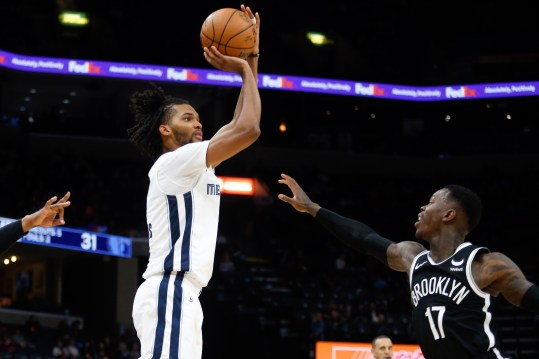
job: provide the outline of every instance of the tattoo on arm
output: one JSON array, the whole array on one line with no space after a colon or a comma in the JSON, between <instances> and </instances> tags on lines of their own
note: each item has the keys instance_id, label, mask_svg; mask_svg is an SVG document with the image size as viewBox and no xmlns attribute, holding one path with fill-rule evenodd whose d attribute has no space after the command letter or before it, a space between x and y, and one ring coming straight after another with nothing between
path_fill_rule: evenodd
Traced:
<instances>
[{"instance_id":1,"label":"tattoo on arm","mask_svg":"<svg viewBox=\"0 0 539 359\"><path fill-rule=\"evenodd\" d=\"M514 305L518 306L526 290L531 286L531 282L527 280L522 271L513 261L506 256L500 253L490 253L483 263L479 281L485 284L483 287L487 287L497 293L501 293L507 301Z\"/></svg>"}]
</instances>

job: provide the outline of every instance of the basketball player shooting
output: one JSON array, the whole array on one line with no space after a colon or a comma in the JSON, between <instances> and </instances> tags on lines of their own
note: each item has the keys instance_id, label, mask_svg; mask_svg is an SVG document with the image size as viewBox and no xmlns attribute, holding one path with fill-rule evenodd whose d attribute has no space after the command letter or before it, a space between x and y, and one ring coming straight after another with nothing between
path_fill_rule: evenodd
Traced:
<instances>
[{"instance_id":1,"label":"basketball player shooting","mask_svg":"<svg viewBox=\"0 0 539 359\"><path fill-rule=\"evenodd\" d=\"M428 359L478 359L505 358L500 352L492 328L491 297L501 294L509 303L534 313L539 313L539 287L527 280L519 267L504 254L490 251L484 247L478 247L465 240L469 232L478 224L482 209L481 201L475 193L463 186L449 185L435 192L426 205L421 206L415 226L415 237L429 243L429 250L416 241L394 242L381 236L362 222L344 217L313 202L294 179L283 173L277 182L287 185L292 193L292 197L282 194L277 195L279 199L289 204L298 211L308 213L337 238L359 252L369 254L393 270L407 273L410 283L412 310L412 320L423 355Z\"/></svg>"},{"instance_id":2,"label":"basketball player shooting","mask_svg":"<svg viewBox=\"0 0 539 359\"><path fill-rule=\"evenodd\" d=\"M129 138L143 153L156 160L148 173L150 182L147 197L147 220L150 252L147 267L143 275L144 281L139 287L134 299L132 315L136 331L141 343L141 358L200 359L202 355L202 330L203 314L199 298L201 291L208 283L212 275L216 244L220 201L220 183L215 174L215 167L252 145L260 136L261 102L257 82L260 17L242 4L241 9L252 21L256 20L256 45L251 56L244 58L223 55L214 47L204 48L204 55L209 64L220 70L235 73L241 76L242 84L235 111L230 122L219 129L210 140L203 140L202 123L196 110L185 100L167 96L161 88L157 87L132 94L130 107L136 124L128 130Z\"/></svg>"}]
</instances>

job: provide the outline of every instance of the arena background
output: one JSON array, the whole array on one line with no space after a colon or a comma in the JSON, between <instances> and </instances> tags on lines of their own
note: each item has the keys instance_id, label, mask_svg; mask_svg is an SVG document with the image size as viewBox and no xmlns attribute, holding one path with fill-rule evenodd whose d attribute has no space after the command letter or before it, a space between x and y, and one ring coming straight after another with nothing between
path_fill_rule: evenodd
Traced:
<instances>
[{"instance_id":1,"label":"arena background","mask_svg":"<svg viewBox=\"0 0 539 359\"><path fill-rule=\"evenodd\" d=\"M368 342L379 333L389 334L397 343L416 343L409 321L410 305L405 275L391 272L372 259L349 250L322 231L312 219L275 200L284 189L276 183L281 171L296 177L315 201L344 214L364 220L380 233L395 240L413 239L413 224L420 207L437 188L453 182L473 187L484 200L484 220L469 240L510 255L532 280L539 283L539 257L534 250L539 232L536 221L539 192L539 97L528 97L446 101L423 103L320 94L262 90L263 112L262 137L253 147L218 168L218 174L256 178L264 189L255 197L223 195L215 275L201 297L205 312L203 358L314 358L316 341ZM17 218L40 206L47 197L71 190L73 203L67 215L67 226L133 237L133 258L126 259L18 243L9 254L18 254L20 261L1 268L2 309L21 314L11 323L3 319L2 339L13 339L32 313L41 319L42 331L36 340L40 355L49 357L58 338L91 344L94 358L136 356L136 338L130 326L131 303L146 263L145 203L148 163L127 140L125 132L131 121L127 108L129 94L148 85L140 81L20 72L0 68L0 216ZM260 72L264 73L419 86L530 81L539 80L539 33L530 3L485 2L440 4L426 1L335 1L323 8L304 3L258 1L249 5L262 16ZM221 1L191 3L166 1L30 1L0 2L0 50L24 55L206 68L198 38L201 23L210 12L221 7L237 7L241 4ZM166 91L191 100L202 115L207 139L232 115L238 88L162 83ZM539 357L539 319L509 306L500 297L497 301L502 349L516 359ZM91 20L87 28L63 27L57 21L61 10L86 11ZM315 47L304 37L307 31L325 32L335 43L325 47ZM32 273L31 287L21 287L22 274ZM2 357L28 355L19 348L15 353L2 348ZM46 313L59 320L48 325ZM278 130L282 122L288 127L284 134Z\"/></svg>"}]
</instances>

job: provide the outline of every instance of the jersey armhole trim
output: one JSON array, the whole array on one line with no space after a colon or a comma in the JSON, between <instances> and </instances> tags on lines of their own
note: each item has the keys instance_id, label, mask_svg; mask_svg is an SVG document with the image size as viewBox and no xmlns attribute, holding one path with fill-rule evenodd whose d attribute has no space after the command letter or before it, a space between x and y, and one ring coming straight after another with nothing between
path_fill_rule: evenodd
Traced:
<instances>
[{"instance_id":1,"label":"jersey armhole trim","mask_svg":"<svg viewBox=\"0 0 539 359\"><path fill-rule=\"evenodd\" d=\"M472 270L472 264L475 257L480 250L486 250L486 248L480 247L474 249L471 253L468 258L468 261L466 265L466 276L471 287L474 291L475 293L481 297L486 298L490 296L490 294L484 291L480 288L478 286L473 277Z\"/></svg>"},{"instance_id":2,"label":"jersey armhole trim","mask_svg":"<svg viewBox=\"0 0 539 359\"><path fill-rule=\"evenodd\" d=\"M417 262L420 257L426 253L427 253L430 251L426 249L416 255L413 260L411 264L409 275L409 280L410 290L411 288L412 282L412 278L414 273L414 269Z\"/></svg>"}]
</instances>

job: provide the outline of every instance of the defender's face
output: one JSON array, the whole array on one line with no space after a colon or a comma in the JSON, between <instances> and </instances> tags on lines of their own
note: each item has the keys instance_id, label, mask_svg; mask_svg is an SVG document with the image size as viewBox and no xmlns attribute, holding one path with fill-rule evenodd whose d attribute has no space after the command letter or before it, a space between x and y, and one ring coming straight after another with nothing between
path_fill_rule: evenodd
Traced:
<instances>
[{"instance_id":1,"label":"defender's face","mask_svg":"<svg viewBox=\"0 0 539 359\"><path fill-rule=\"evenodd\" d=\"M422 206L421 211L418 215L418 219L414 225L416 229L416 238L427 240L436 233L438 233L441 226L444 213L447 208L447 197L448 193L446 189L441 189L434 193L431 197L428 204Z\"/></svg>"}]
</instances>

